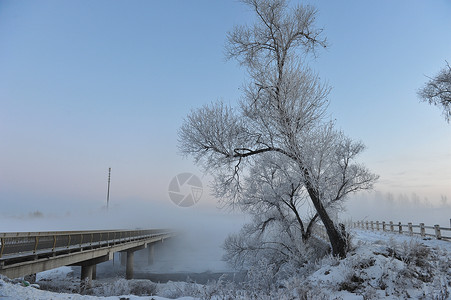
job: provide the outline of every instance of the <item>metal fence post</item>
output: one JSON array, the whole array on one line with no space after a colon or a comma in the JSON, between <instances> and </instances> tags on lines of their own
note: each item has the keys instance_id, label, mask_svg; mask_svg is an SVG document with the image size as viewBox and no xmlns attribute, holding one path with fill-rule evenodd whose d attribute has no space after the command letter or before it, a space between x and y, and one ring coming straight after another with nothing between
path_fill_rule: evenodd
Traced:
<instances>
[{"instance_id":1,"label":"metal fence post","mask_svg":"<svg viewBox=\"0 0 451 300\"><path fill-rule=\"evenodd\" d=\"M5 246L5 243L4 238L1 238L0 241L1 245L0 252L0 258L2 257Z\"/></svg>"},{"instance_id":2,"label":"metal fence post","mask_svg":"<svg viewBox=\"0 0 451 300\"><path fill-rule=\"evenodd\" d=\"M52 252L54 252L56 247L56 242L57 240L56 235L53 235L53 243Z\"/></svg>"},{"instance_id":3,"label":"metal fence post","mask_svg":"<svg viewBox=\"0 0 451 300\"><path fill-rule=\"evenodd\" d=\"M36 253L38 245L39 239L39 238L37 235L35 238L35 244L34 248L33 253Z\"/></svg>"}]
</instances>

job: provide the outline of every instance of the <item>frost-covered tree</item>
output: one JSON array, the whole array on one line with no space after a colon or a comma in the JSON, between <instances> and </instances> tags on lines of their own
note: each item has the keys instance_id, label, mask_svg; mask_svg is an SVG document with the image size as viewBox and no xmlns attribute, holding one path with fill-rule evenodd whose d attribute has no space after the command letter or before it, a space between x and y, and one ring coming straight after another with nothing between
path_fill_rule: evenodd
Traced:
<instances>
[{"instance_id":1,"label":"frost-covered tree","mask_svg":"<svg viewBox=\"0 0 451 300\"><path fill-rule=\"evenodd\" d=\"M313 226L318 218L318 214L308 205L308 194L304 188L303 177L295 163L290 158L269 152L265 152L253 161L248 174L243 180L244 184L237 203L242 210L253 216L252 222L244 226L239 233L229 235L224 244L225 253L225 259L235 267L251 268L265 262L273 267L273 271L278 272L287 264L298 267L305 262L307 253L305 245L310 238Z\"/></svg>"},{"instance_id":2,"label":"frost-covered tree","mask_svg":"<svg viewBox=\"0 0 451 300\"><path fill-rule=\"evenodd\" d=\"M285 0L244 0L257 14L257 22L252 27L238 26L228 34L227 54L229 58L237 59L248 71L249 82L244 89L244 95L238 107L232 107L219 102L204 106L190 113L181 128L179 138L181 153L191 156L215 177L214 188L217 196L229 204L246 208L246 201L250 202L249 208L264 213L267 208L261 203L254 205L250 196L254 183L256 194L261 187L255 177L271 170L271 164L277 163L286 164L288 170L284 167L279 169L281 184L278 193L290 193L291 183L296 184L301 199L309 200L326 229L334 255L346 257L346 238L330 216L334 209L350 192L371 188L377 176L371 173L363 166L354 162L356 157L364 148L362 144L351 140L333 128L333 124L325 120L329 88L305 65L304 58L317 48L325 46L325 41L321 36L321 30L314 26L316 10L309 6L289 7ZM289 205L276 204L271 206L272 211L277 210L277 206L289 211ZM302 230L298 221L299 235L296 240L302 241ZM272 201L290 200L275 196ZM288 217L297 217L292 209ZM297 200L296 206L303 200Z\"/></svg>"},{"instance_id":3,"label":"frost-covered tree","mask_svg":"<svg viewBox=\"0 0 451 300\"><path fill-rule=\"evenodd\" d=\"M244 178L240 195L235 202L239 208L253 216L252 222L248 224L237 234L230 235L224 244L226 252L225 258L235 266L251 266L260 260L264 260L273 265L277 266L276 271L287 263L291 266L302 266L312 255L312 250L324 253L319 249L313 249L321 244L317 239L313 239L313 248L310 242L315 225L319 219L319 215L311 204L310 197L305 186L305 178L303 173L296 162L287 156L272 152L265 152L252 161ZM311 140L316 139L315 149L311 151L312 159L310 166L317 170L321 170L322 174L312 171L321 182L322 202L329 214L335 215L335 212L341 210L341 206L347 194L356 190L368 187L372 179L363 169L347 166L345 162L353 159L353 153L359 153L364 145L360 143L354 143L339 132L335 132L331 123L320 132L317 132ZM359 176L358 183L346 181Z\"/></svg>"},{"instance_id":4,"label":"frost-covered tree","mask_svg":"<svg viewBox=\"0 0 451 300\"><path fill-rule=\"evenodd\" d=\"M451 117L451 66L447 62L447 66L440 71L435 77L430 78L429 82L427 82L423 88L418 91L418 95L420 99L433 105L443 108L443 113L449 124Z\"/></svg>"},{"instance_id":5,"label":"frost-covered tree","mask_svg":"<svg viewBox=\"0 0 451 300\"><path fill-rule=\"evenodd\" d=\"M285 156L269 152L262 155L255 160L250 168L249 175L245 177L242 192L237 202L241 210L247 212L256 217L256 226L262 233L272 223L278 223L284 227L292 240L294 236L300 236L303 241L307 241L312 233L312 228L318 219L318 215L315 210L309 207L309 198L304 183L304 178L297 165L293 160Z\"/></svg>"}]
</instances>

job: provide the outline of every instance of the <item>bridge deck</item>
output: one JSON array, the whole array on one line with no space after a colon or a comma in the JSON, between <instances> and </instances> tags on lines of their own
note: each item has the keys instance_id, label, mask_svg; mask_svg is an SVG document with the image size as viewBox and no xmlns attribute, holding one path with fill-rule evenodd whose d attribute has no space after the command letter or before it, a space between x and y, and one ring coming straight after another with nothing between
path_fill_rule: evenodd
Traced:
<instances>
[{"instance_id":1,"label":"bridge deck","mask_svg":"<svg viewBox=\"0 0 451 300\"><path fill-rule=\"evenodd\" d=\"M163 240L174 235L172 231L164 229L150 229L146 230L116 230L94 231L28 232L4 233L0 233L0 274L13 278L31 274L66 265L81 263L87 261L98 261L96 263L112 259L114 252L130 250L141 247L145 248L148 244Z\"/></svg>"}]
</instances>

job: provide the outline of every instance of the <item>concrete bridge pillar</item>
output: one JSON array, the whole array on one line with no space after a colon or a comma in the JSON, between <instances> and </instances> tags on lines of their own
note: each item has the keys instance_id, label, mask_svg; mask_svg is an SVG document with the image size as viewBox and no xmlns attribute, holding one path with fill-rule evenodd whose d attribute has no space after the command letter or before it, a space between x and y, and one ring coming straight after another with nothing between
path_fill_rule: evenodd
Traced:
<instances>
[{"instance_id":1,"label":"concrete bridge pillar","mask_svg":"<svg viewBox=\"0 0 451 300\"><path fill-rule=\"evenodd\" d=\"M96 280L96 266L98 265L93 265L92 274L92 279L95 280Z\"/></svg>"},{"instance_id":2,"label":"concrete bridge pillar","mask_svg":"<svg viewBox=\"0 0 451 300\"><path fill-rule=\"evenodd\" d=\"M121 266L125 266L126 264L126 253L124 252L120 252L120 258Z\"/></svg>"},{"instance_id":3,"label":"concrete bridge pillar","mask_svg":"<svg viewBox=\"0 0 451 300\"><path fill-rule=\"evenodd\" d=\"M92 281L93 269L95 265L82 265L81 268L80 287L81 293L83 293L92 286Z\"/></svg>"},{"instance_id":4,"label":"concrete bridge pillar","mask_svg":"<svg viewBox=\"0 0 451 300\"><path fill-rule=\"evenodd\" d=\"M134 256L134 252L132 251L126 251L127 255L126 272L126 279L128 280L133 279L133 272Z\"/></svg>"},{"instance_id":5,"label":"concrete bridge pillar","mask_svg":"<svg viewBox=\"0 0 451 300\"><path fill-rule=\"evenodd\" d=\"M148 246L148 265L149 265L153 264L154 260L154 246L150 244Z\"/></svg>"}]
</instances>

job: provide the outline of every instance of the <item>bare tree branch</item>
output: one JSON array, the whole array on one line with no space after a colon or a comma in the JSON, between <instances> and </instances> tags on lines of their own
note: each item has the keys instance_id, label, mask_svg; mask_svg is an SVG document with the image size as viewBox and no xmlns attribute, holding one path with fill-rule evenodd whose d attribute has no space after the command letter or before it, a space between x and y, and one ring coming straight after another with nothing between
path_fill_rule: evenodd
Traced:
<instances>
[{"instance_id":1,"label":"bare tree branch","mask_svg":"<svg viewBox=\"0 0 451 300\"><path fill-rule=\"evenodd\" d=\"M418 95L422 101L428 102L429 104L437 106L443 108L443 114L447 122L449 123L451 119L451 68L450 64L446 61L446 67L441 70L437 75L431 78L427 77L430 79L423 88L418 91Z\"/></svg>"}]
</instances>

